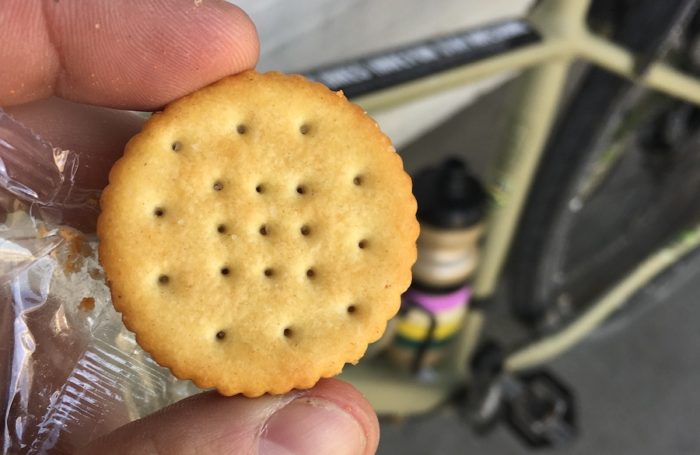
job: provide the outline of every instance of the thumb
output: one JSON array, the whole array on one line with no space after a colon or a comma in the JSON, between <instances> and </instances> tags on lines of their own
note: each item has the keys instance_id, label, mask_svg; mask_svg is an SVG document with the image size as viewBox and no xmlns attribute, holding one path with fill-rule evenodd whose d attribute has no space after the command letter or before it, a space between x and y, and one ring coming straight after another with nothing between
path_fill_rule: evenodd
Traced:
<instances>
[{"instance_id":1,"label":"thumb","mask_svg":"<svg viewBox=\"0 0 700 455\"><path fill-rule=\"evenodd\" d=\"M379 429L376 415L364 397L349 384L332 379L320 381L313 389L277 396L268 396L252 399L241 397L223 397L214 392L206 392L181 401L152 415L124 426L81 449L77 454L182 454L186 453L215 454L338 454L373 454L376 450L379 437Z\"/></svg>"}]
</instances>

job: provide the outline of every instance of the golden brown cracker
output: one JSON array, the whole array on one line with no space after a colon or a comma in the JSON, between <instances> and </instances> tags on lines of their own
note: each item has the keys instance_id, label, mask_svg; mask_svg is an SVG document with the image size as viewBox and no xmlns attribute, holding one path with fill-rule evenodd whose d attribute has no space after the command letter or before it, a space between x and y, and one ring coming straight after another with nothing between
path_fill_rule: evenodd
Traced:
<instances>
[{"instance_id":1,"label":"golden brown cracker","mask_svg":"<svg viewBox=\"0 0 700 455\"><path fill-rule=\"evenodd\" d=\"M318 379L338 374L345 363L357 363L369 344L381 337L387 322L398 310L401 293L409 286L418 229L410 178L403 170L401 159L373 120L341 94L298 76L249 71L220 81L172 103L163 112L154 114L141 132L131 140L110 174L110 183L102 195L99 223L100 257L109 281L114 305L143 348L180 378L193 380L201 388L215 387L225 396L240 393L252 396L314 386Z\"/></svg>"}]
</instances>

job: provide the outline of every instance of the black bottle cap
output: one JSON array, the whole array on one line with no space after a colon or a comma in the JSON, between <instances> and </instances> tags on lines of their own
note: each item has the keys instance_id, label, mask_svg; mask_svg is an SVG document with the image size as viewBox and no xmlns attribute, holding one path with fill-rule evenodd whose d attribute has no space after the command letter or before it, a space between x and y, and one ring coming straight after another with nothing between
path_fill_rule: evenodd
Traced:
<instances>
[{"instance_id":1,"label":"black bottle cap","mask_svg":"<svg viewBox=\"0 0 700 455\"><path fill-rule=\"evenodd\" d=\"M469 172L465 164L459 158L451 157L435 167L424 169L414 177L414 194L417 200L418 208L417 214L419 221L444 229L456 229L467 228L480 222L483 218L487 208L488 196L478 179Z\"/></svg>"}]
</instances>

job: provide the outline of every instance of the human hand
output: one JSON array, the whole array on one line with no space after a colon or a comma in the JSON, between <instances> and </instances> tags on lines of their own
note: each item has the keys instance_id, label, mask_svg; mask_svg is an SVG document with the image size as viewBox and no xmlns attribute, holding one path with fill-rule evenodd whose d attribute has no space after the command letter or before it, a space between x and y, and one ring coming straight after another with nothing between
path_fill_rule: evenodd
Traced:
<instances>
[{"instance_id":1,"label":"human hand","mask_svg":"<svg viewBox=\"0 0 700 455\"><path fill-rule=\"evenodd\" d=\"M254 66L258 56L258 42L254 26L242 11L224 2L191 0L136 2L57 0L36 1L8 0L0 11L0 105L12 116L54 145L74 152L81 158L75 185L87 189L101 189L106 185L108 172L129 139L141 128L142 120L137 116L119 109L154 110L211 82ZM251 399L240 397L229 398L210 392L186 399L153 415L127 425L86 445L79 453L260 453L313 453L352 454L375 453L379 432L376 416L365 399L348 384L332 379L320 381L315 388L282 396ZM94 226L94 219L80 219L81 226Z\"/></svg>"}]
</instances>

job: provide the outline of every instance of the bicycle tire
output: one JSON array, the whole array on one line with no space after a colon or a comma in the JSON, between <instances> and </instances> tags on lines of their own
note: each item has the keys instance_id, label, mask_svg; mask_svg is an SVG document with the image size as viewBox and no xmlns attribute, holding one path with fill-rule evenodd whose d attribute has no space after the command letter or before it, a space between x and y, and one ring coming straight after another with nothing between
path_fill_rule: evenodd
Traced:
<instances>
[{"instance_id":1,"label":"bicycle tire","mask_svg":"<svg viewBox=\"0 0 700 455\"><path fill-rule=\"evenodd\" d=\"M629 272L631 268L680 229L700 216L700 203L694 195L700 194L700 142L697 134L679 138L672 144L663 144L663 139L647 133L650 128L667 121L665 117L681 109L689 110L689 128L700 128L700 116L687 105L651 92L601 70L593 69L585 76L558 122L547 146L532 186L509 260L509 280L512 309L519 318L532 324L552 328L573 318L592 300ZM631 43L644 62L669 51L668 37L689 23L698 3L678 1L674 11L666 10L663 39L646 29L649 37L645 43L635 23L652 22L660 27L658 6L648 2L635 5L634 14L626 15L617 30L616 42ZM608 165L607 173L583 202L579 195L613 142L633 141L624 146L614 165ZM631 189L629 182L646 185L645 190L632 192L617 211L609 210L617 190ZM667 149L668 155L657 160L653 150ZM628 125L631 113L636 115L636 125Z\"/></svg>"}]
</instances>

